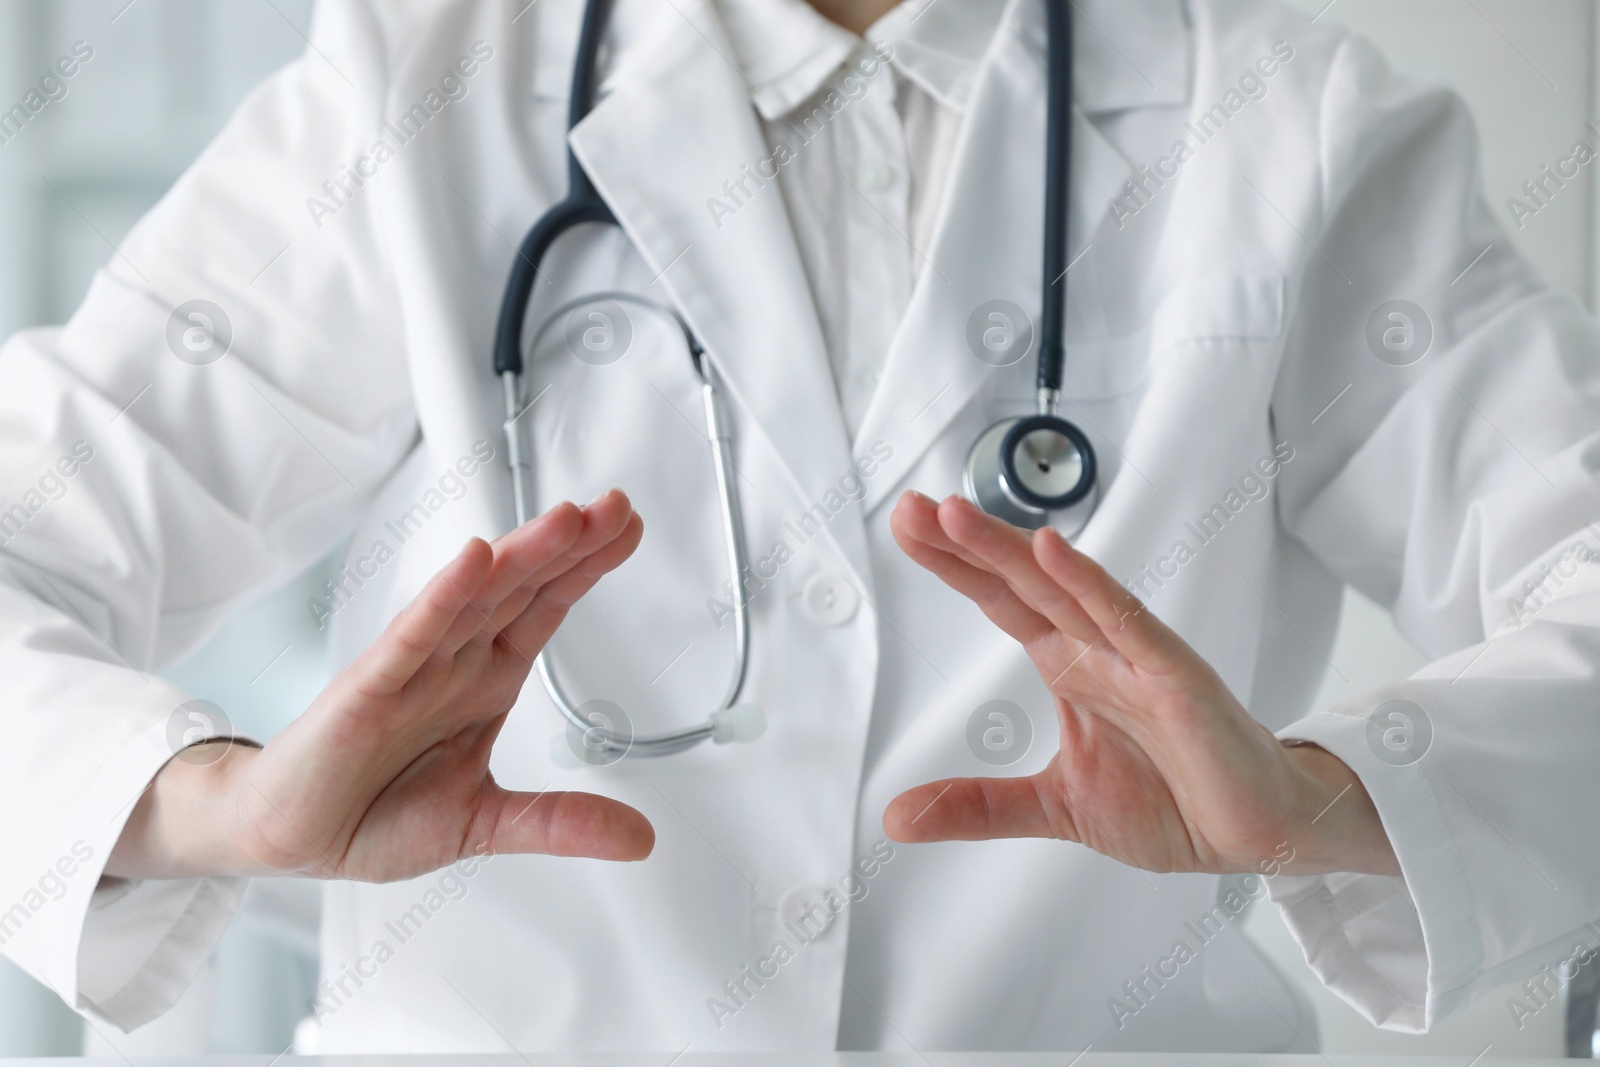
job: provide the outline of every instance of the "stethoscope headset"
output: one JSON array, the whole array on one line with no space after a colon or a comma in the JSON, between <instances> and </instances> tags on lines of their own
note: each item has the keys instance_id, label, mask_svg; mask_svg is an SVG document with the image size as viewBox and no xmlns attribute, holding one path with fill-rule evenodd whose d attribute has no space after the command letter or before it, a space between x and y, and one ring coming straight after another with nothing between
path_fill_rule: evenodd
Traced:
<instances>
[{"instance_id":1,"label":"stethoscope headset","mask_svg":"<svg viewBox=\"0 0 1600 1067\"><path fill-rule=\"evenodd\" d=\"M982 433L969 452L964 480L966 493L984 511L1024 528L1041 528L1056 513L1071 512L1081 529L1098 498L1096 457L1088 436L1058 413L1064 366L1074 49L1070 0L1046 0L1048 47L1043 295L1036 382L1037 414L999 420ZM673 317L701 384L734 596L735 668L717 710L696 726L640 737L625 723L617 723L614 706L578 706L570 699L543 652L534 663L548 695L567 723L566 746L579 761L600 766L627 754L662 757L710 740L720 743L754 740L765 731L761 708L739 701L750 659L750 627L746 600L739 592L747 558L728 420L721 398L721 382L714 363L677 309L632 294L608 292L569 302L547 316L526 349L531 353L553 323L577 308L603 300L634 303ZM544 256L561 236L582 224L619 224L568 145L568 195L537 220L518 248L499 314L494 345L494 369L501 382L516 522L519 526L533 518L532 462L522 427L525 319ZM598 86L598 54L612 0L587 0L574 63L567 124L569 134L592 110Z\"/></svg>"}]
</instances>

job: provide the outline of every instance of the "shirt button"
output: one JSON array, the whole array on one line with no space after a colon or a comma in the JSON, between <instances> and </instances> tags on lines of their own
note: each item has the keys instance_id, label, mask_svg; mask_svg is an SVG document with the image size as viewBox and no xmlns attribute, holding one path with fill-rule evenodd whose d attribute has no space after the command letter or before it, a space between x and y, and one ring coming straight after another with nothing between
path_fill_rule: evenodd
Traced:
<instances>
[{"instance_id":1,"label":"shirt button","mask_svg":"<svg viewBox=\"0 0 1600 1067\"><path fill-rule=\"evenodd\" d=\"M869 164L862 167L858 173L859 184L865 191L878 192L888 189L894 181L894 174L887 166L880 164Z\"/></svg>"},{"instance_id":2,"label":"shirt button","mask_svg":"<svg viewBox=\"0 0 1600 1067\"><path fill-rule=\"evenodd\" d=\"M832 627L842 627L852 620L858 609L860 597L854 587L842 578L831 574L819 574L806 583L803 590L803 603L808 614L819 624Z\"/></svg>"},{"instance_id":3,"label":"shirt button","mask_svg":"<svg viewBox=\"0 0 1600 1067\"><path fill-rule=\"evenodd\" d=\"M813 886L794 888L784 895L779 904L779 916L784 925L797 937L809 942L834 926L835 912L828 907L826 890Z\"/></svg>"}]
</instances>

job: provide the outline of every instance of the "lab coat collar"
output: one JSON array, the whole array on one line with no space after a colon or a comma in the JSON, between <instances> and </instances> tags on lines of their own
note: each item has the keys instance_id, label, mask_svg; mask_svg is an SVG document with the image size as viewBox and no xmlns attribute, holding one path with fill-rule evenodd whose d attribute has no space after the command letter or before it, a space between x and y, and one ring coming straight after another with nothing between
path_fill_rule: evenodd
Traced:
<instances>
[{"instance_id":1,"label":"lab coat collar","mask_svg":"<svg viewBox=\"0 0 1600 1067\"><path fill-rule=\"evenodd\" d=\"M1079 108L1090 115L1138 107L1181 104L1187 100L1191 73L1188 24L1183 0L1075 0L1077 50L1076 91ZM716 0L732 47L731 57L748 81L750 98L764 119L778 119L816 94L860 45L862 39L824 18L804 0ZM892 44L895 67L946 106L965 113L994 34L1007 17L1008 0L905 0L867 30L867 42ZM1041 49L1044 41L1042 15L1029 11L1012 23Z\"/></svg>"},{"instance_id":2,"label":"lab coat collar","mask_svg":"<svg viewBox=\"0 0 1600 1067\"><path fill-rule=\"evenodd\" d=\"M569 137L584 168L662 287L707 349L737 407L749 415L780 457L805 502L822 501L853 468L848 437L811 291L777 181L753 177L772 156L749 100L749 84L728 57L732 46L709 0L622 0L615 15L618 25L654 22L653 32L635 35L633 48L621 45L610 89ZM868 572L863 524L837 521L826 529L863 581Z\"/></svg>"},{"instance_id":3,"label":"lab coat collar","mask_svg":"<svg viewBox=\"0 0 1600 1067\"><path fill-rule=\"evenodd\" d=\"M1136 108L1181 105L1190 98L1193 64L1191 33L1185 0L1074 0L1077 58L1074 81L1077 107L1086 114L1094 115ZM1043 13L1034 11L1024 24L1040 50L1045 44Z\"/></svg>"}]
</instances>

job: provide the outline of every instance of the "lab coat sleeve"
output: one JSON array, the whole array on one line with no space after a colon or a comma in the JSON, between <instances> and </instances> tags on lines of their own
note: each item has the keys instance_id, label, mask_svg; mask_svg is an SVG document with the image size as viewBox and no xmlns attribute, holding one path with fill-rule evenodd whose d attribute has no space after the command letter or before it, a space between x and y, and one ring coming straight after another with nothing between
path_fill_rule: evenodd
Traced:
<instances>
[{"instance_id":1,"label":"lab coat sleeve","mask_svg":"<svg viewBox=\"0 0 1600 1067\"><path fill-rule=\"evenodd\" d=\"M1280 480L1281 519L1333 572L1391 610L1397 626L1434 660L1408 680L1356 696L1290 726L1280 736L1317 743L1353 767L1373 799L1399 859L1402 876L1277 877L1270 889L1316 973L1377 1025L1423 1031L1493 989L1546 972L1507 1003L1513 1017L1560 1009L1554 982L1600 944L1600 852L1594 830L1600 785L1600 330L1573 298L1546 288L1514 251L1506 233L1481 192L1474 125L1459 98L1392 75L1370 44L1347 38L1334 54L1320 108L1322 226L1305 231L1311 244L1273 404L1274 431L1297 449ZM1548 183L1547 199L1586 194Z\"/></svg>"},{"instance_id":2,"label":"lab coat sleeve","mask_svg":"<svg viewBox=\"0 0 1600 1067\"><path fill-rule=\"evenodd\" d=\"M341 175L374 142L385 90L380 36L363 4L339 0L319 5L307 54L252 94L219 138L114 253L65 327L25 331L0 347L0 698L0 808L7 826L0 861L0 950L80 1010L130 1030L169 1009L208 957L240 901L243 884L226 878L135 883L101 876L131 806L155 773L195 735L183 705L189 697L153 673L189 652L243 600L301 571L335 546L372 494L414 444L417 428L401 341L402 319L371 196L340 194ZM202 310L210 322L188 316L187 303L197 299L221 311Z\"/></svg>"}]
</instances>

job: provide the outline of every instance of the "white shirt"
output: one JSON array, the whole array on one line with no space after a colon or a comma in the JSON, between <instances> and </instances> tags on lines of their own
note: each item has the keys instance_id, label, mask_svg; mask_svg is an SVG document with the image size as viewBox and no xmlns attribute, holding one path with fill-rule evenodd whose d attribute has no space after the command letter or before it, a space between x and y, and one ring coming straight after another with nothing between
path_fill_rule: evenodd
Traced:
<instances>
[{"instance_id":1,"label":"white shirt","mask_svg":"<svg viewBox=\"0 0 1600 1067\"><path fill-rule=\"evenodd\" d=\"M786 204L819 315L847 426L855 435L881 376L884 361L924 267L965 105L965 81L978 57L960 52L961 40L987 40L1003 9L996 3L974 3L969 18L979 32L957 36L953 30L967 24L918 19L928 0L907 0L878 20L862 39L823 17L804 0L733 0L724 9L770 146L791 148L794 156L778 169L777 183Z\"/></svg>"}]
</instances>

